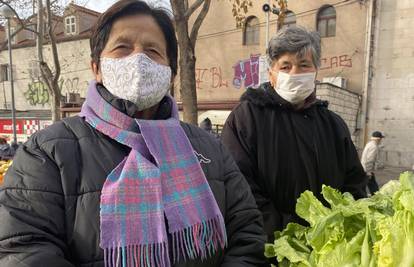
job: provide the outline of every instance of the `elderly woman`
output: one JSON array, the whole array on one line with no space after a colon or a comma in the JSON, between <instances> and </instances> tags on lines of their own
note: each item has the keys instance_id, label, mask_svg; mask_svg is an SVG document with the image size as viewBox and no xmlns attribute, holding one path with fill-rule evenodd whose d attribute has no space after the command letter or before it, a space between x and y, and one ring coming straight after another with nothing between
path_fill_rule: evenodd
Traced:
<instances>
[{"instance_id":1,"label":"elderly woman","mask_svg":"<svg viewBox=\"0 0 414 267\"><path fill-rule=\"evenodd\" d=\"M358 198L365 196L366 177L347 127L343 120L333 112L328 110L326 102L317 101L315 91L315 79L320 63L320 38L318 34L299 27L289 27L280 31L269 43L267 54L269 61L269 82L263 84L257 89L248 89L241 98L241 103L233 110L226 123L222 135L222 141L230 150L242 172L250 184L258 206L264 217L265 229L271 242L274 230L281 230L287 223L300 220L295 213L296 200L304 190L310 190L318 196L324 183L342 191L348 191Z\"/></svg>"},{"instance_id":2,"label":"elderly woman","mask_svg":"<svg viewBox=\"0 0 414 267\"><path fill-rule=\"evenodd\" d=\"M79 116L66 119L37 133L19 150L0 190L0 267L79 266L85 267L146 266L187 266L260 266L263 261L264 240L261 217L247 183L229 154L215 138L194 126L179 122L177 107L173 99L167 94L177 72L177 43L172 21L165 11L151 8L141 0L120 0L102 14L91 37L92 67L96 80L90 83L85 103Z\"/></svg>"}]
</instances>

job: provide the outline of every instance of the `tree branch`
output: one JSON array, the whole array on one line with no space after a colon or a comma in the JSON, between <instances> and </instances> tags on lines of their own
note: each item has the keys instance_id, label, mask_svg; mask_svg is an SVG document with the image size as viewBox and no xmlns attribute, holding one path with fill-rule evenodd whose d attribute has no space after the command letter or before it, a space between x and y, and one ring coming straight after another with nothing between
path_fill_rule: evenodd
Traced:
<instances>
[{"instance_id":1,"label":"tree branch","mask_svg":"<svg viewBox=\"0 0 414 267\"><path fill-rule=\"evenodd\" d=\"M195 45L198 34L199 28L200 30L201 25L207 14L210 7L211 1L212 0L204 0L204 4L203 7L193 25L190 36L190 40L193 48L195 48Z\"/></svg>"},{"instance_id":2,"label":"tree branch","mask_svg":"<svg viewBox=\"0 0 414 267\"><path fill-rule=\"evenodd\" d=\"M188 8L188 1L185 1L186 6L185 4L186 10L184 15L188 20L192 14L203 4L206 0L197 0L191 5L192 6Z\"/></svg>"},{"instance_id":3,"label":"tree branch","mask_svg":"<svg viewBox=\"0 0 414 267\"><path fill-rule=\"evenodd\" d=\"M184 0L184 6L185 10L188 10L188 0Z\"/></svg>"},{"instance_id":4,"label":"tree branch","mask_svg":"<svg viewBox=\"0 0 414 267\"><path fill-rule=\"evenodd\" d=\"M44 25L43 16L43 11L42 0L36 0L38 1L37 12L37 29L39 33L37 36L36 44L39 63L40 64L44 61L43 54L44 34L44 30L43 23ZM41 66L39 65L39 70ZM44 80L46 80L44 76Z\"/></svg>"},{"instance_id":5,"label":"tree branch","mask_svg":"<svg viewBox=\"0 0 414 267\"><path fill-rule=\"evenodd\" d=\"M52 50L53 59L55 71L55 74L53 78L53 84L57 84L60 77L60 72L61 72L57 49L56 40L53 30L52 25L52 16L51 11L50 0L46 0L47 23L48 27L48 34L50 38Z\"/></svg>"},{"instance_id":6,"label":"tree branch","mask_svg":"<svg viewBox=\"0 0 414 267\"><path fill-rule=\"evenodd\" d=\"M37 31L30 28L27 26L33 25L31 24L26 25L17 13L14 8L7 3L1 0L0 0L0 4L6 5L7 6L11 9L14 14L14 18L17 19L19 26L11 35L10 38L11 38L15 37L18 33L24 29L25 30L38 34L38 32ZM0 51L4 49L7 45L7 40L8 42L7 38L0 46Z\"/></svg>"}]
</instances>

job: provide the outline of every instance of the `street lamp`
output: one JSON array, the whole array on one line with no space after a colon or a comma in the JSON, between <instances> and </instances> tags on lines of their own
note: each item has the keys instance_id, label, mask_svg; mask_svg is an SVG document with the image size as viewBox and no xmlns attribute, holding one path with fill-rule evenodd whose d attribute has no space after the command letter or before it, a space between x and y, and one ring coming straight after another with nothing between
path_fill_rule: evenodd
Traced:
<instances>
[{"instance_id":1,"label":"street lamp","mask_svg":"<svg viewBox=\"0 0 414 267\"><path fill-rule=\"evenodd\" d=\"M8 41L9 63L9 74L11 90L12 117L13 135L13 139L14 143L17 143L16 128L16 120L15 109L14 90L14 86L12 58L11 40L10 23L11 18L15 16L15 15L12 9L7 5L3 5L0 9L0 15L4 16L7 20L7 37Z\"/></svg>"},{"instance_id":2,"label":"street lamp","mask_svg":"<svg viewBox=\"0 0 414 267\"><path fill-rule=\"evenodd\" d=\"M269 32L270 12L271 12L276 15L279 15L280 13L280 12L279 8L271 7L270 4L270 0L268 0L268 3L263 5L262 8L262 9L266 14L266 48L268 47L269 41Z\"/></svg>"}]
</instances>

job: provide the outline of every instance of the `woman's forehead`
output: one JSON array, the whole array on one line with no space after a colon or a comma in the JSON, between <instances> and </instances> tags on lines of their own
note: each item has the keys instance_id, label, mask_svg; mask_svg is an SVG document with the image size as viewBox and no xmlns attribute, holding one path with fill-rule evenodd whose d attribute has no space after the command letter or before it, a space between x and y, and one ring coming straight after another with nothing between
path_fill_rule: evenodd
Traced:
<instances>
[{"instance_id":1,"label":"woman's forehead","mask_svg":"<svg viewBox=\"0 0 414 267\"><path fill-rule=\"evenodd\" d=\"M283 54L276 59L275 58L274 63L282 64L285 63L290 63L297 64L303 62L312 62L312 55L310 51L308 51L304 54L300 53L287 52Z\"/></svg>"},{"instance_id":2,"label":"woman's forehead","mask_svg":"<svg viewBox=\"0 0 414 267\"><path fill-rule=\"evenodd\" d=\"M145 39L151 42L157 43L161 44L165 46L166 42L163 32L160 27L156 21L152 16L143 14L139 14L137 15L133 15L122 17L115 21L111 29L109 37L108 42L125 42L134 41L137 39Z\"/></svg>"}]
</instances>

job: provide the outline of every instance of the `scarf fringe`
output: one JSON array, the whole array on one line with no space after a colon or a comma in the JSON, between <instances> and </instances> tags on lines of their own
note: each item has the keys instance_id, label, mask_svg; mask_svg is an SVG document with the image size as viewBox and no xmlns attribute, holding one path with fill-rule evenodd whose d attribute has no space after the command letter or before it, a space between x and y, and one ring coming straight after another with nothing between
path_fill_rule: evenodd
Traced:
<instances>
[{"instance_id":1,"label":"scarf fringe","mask_svg":"<svg viewBox=\"0 0 414 267\"><path fill-rule=\"evenodd\" d=\"M166 242L163 243L151 244L134 245L122 246L120 245L116 247L108 248L104 248L104 261L105 267L170 267L170 262Z\"/></svg>"},{"instance_id":2,"label":"scarf fringe","mask_svg":"<svg viewBox=\"0 0 414 267\"><path fill-rule=\"evenodd\" d=\"M213 255L218 250L219 246L222 250L227 244L227 238L225 226L222 216L219 215L209 220L202 222L172 233L173 263L176 263L180 261L186 261L189 259L201 258L203 260Z\"/></svg>"}]
</instances>

